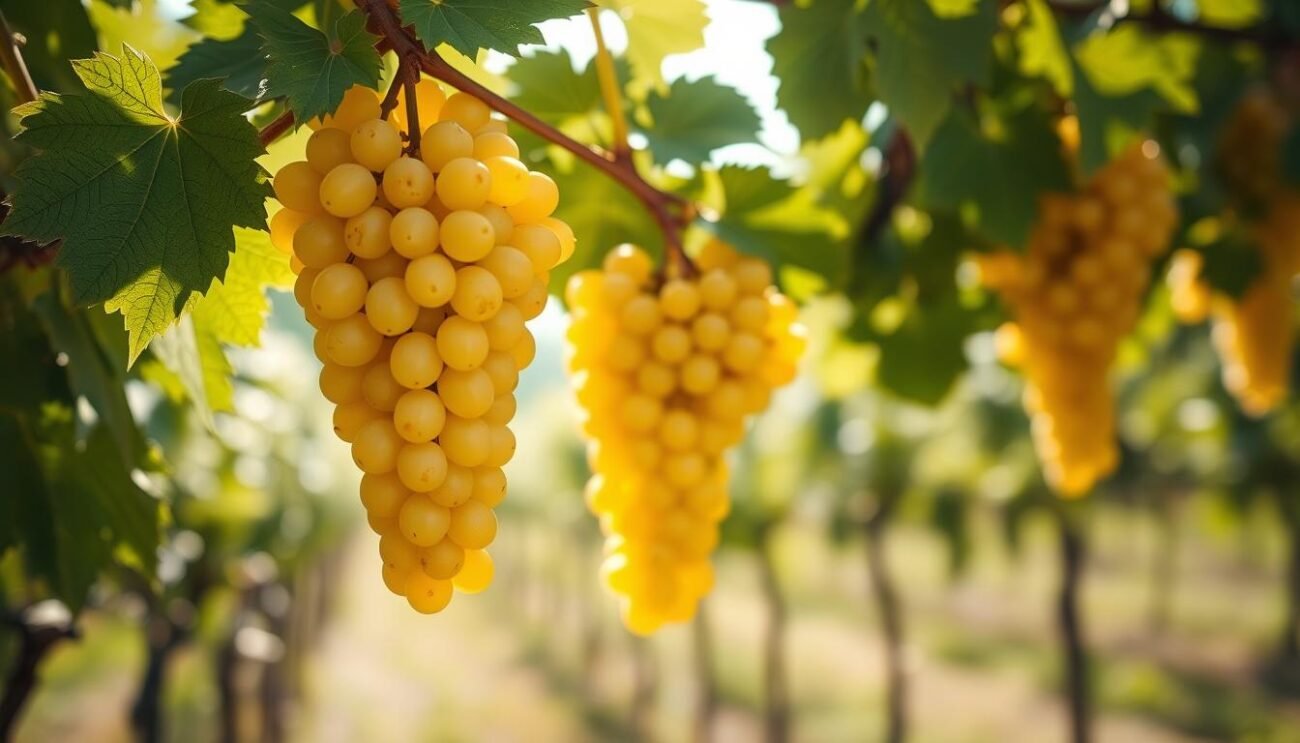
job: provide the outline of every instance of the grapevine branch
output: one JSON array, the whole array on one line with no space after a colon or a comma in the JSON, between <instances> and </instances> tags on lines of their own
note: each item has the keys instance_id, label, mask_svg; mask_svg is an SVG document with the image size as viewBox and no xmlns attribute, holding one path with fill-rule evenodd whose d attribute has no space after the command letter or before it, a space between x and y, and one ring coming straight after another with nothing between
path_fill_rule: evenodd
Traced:
<instances>
[{"instance_id":1,"label":"grapevine branch","mask_svg":"<svg viewBox=\"0 0 1300 743\"><path fill-rule=\"evenodd\" d=\"M483 101L494 109L545 140L563 148L617 182L641 202L662 230L670 255L682 254L679 230L693 217L694 210L685 198L656 188L642 178L629 158L620 159L610 152L583 144L569 137L522 108L487 88L452 66L435 51L427 50L403 28L397 16L384 0L360 0L359 4L382 35L384 44L401 58L417 61L421 71Z\"/></svg>"}]
</instances>

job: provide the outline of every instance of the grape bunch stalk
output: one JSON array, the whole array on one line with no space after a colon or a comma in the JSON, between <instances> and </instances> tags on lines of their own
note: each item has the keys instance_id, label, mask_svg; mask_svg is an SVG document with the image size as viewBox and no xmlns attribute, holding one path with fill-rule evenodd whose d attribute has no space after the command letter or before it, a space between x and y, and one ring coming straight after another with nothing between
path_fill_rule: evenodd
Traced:
<instances>
[{"instance_id":1,"label":"grape bunch stalk","mask_svg":"<svg viewBox=\"0 0 1300 743\"><path fill-rule=\"evenodd\" d=\"M1203 255L1188 248L1177 252L1167 277L1173 309L1182 322L1198 323L1210 317L1212 324L1212 339L1220 357L1224 385L1247 414L1261 416L1276 408L1288 395L1294 337L1292 280L1300 271L1300 193L1283 185L1278 163L1282 141L1291 125L1291 116L1266 89L1244 95L1223 130L1219 143L1219 170L1235 204L1223 221L1243 227L1248 248L1258 257L1259 272L1237 297L1213 290L1205 278Z\"/></svg>"},{"instance_id":2,"label":"grape bunch stalk","mask_svg":"<svg viewBox=\"0 0 1300 743\"><path fill-rule=\"evenodd\" d=\"M1136 324L1154 263L1166 250L1178 218L1167 171L1155 143L1148 141L1132 147L1100 169L1080 192L1050 195L1043 199L1024 254L1004 250L977 257L982 282L1001 296L1014 318L997 331L998 353L1007 364L1021 368L1026 378L1024 405L1032 420L1032 437L1049 485L1065 496L1081 496L1117 465L1114 404L1108 376L1119 342Z\"/></svg>"},{"instance_id":3,"label":"grape bunch stalk","mask_svg":"<svg viewBox=\"0 0 1300 743\"><path fill-rule=\"evenodd\" d=\"M378 534L384 584L422 614L442 611L456 590L473 594L487 588L494 571L487 549L498 529L494 508L506 497L504 470L517 445L508 424L517 410L513 390L535 353L534 339L525 325L546 307L549 271L574 252L575 237L566 224L550 216L558 204L557 186L547 175L530 171L519 159L519 147L484 102L462 91L447 97L437 82L424 79L401 90L388 114L374 90L354 86L333 114L312 122L304 160L287 164L274 175L273 189L282 207L271 219L272 241L287 253L298 276L293 293L316 332L315 353L323 363L319 382L324 396L335 404L334 429L363 473L359 492L371 527ZM403 106L407 91L414 91L415 102Z\"/></svg>"},{"instance_id":4,"label":"grape bunch stalk","mask_svg":"<svg viewBox=\"0 0 1300 743\"><path fill-rule=\"evenodd\" d=\"M593 474L586 487L587 507L598 517L606 538L602 577L606 586L620 597L624 624L635 633L650 634L666 623L688 621L714 581L710 557L719 540L718 523L729 513L728 474L724 453L744 437L746 416L766 409L773 389L791 382L807 342L794 304L772 286L772 269L760 258L739 256L730 246L714 241L698 255L690 275L665 276L642 249L624 244L606 255L602 269L576 273L566 286L566 299L573 314L567 333L567 364L580 408L582 433L589 439L588 458Z\"/></svg>"}]
</instances>

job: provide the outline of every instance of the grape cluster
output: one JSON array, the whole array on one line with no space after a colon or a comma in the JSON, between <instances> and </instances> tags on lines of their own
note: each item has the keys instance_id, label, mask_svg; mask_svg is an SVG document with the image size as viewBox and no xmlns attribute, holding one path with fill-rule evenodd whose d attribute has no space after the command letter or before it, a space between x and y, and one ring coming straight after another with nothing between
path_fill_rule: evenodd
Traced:
<instances>
[{"instance_id":1,"label":"grape cluster","mask_svg":"<svg viewBox=\"0 0 1300 743\"><path fill-rule=\"evenodd\" d=\"M1033 439L1048 481L1059 493L1080 496L1117 464L1113 402L1107 375L1119 341L1136 323L1154 262L1167 248L1177 217L1167 172L1154 143L1144 141L1098 170L1084 189L1071 195L1049 195L1042 200L1026 253L994 252L977 258L982 282L999 293L1015 319L997 332L998 350L1004 361L1022 369L1027 379L1024 406L1031 415Z\"/></svg>"},{"instance_id":2,"label":"grape cluster","mask_svg":"<svg viewBox=\"0 0 1300 743\"><path fill-rule=\"evenodd\" d=\"M697 275L667 278L655 273L650 256L632 245L619 246L605 257L603 269L576 273L567 284L566 298L573 315L568 337L567 363L582 412L581 429L589 440L588 459L594 473L585 490L588 507L599 518L606 540L602 577L607 587L620 596L624 622L632 631L647 635L667 622L687 621L712 585L713 571L709 558L718 541L718 524L729 510L726 450L743 439L745 417L767 407L772 390L791 381L806 343L795 305L772 286L772 271L761 259L740 256L724 243L712 242L696 258Z\"/></svg>"},{"instance_id":3,"label":"grape cluster","mask_svg":"<svg viewBox=\"0 0 1300 743\"><path fill-rule=\"evenodd\" d=\"M271 219L272 240L291 254L298 278L293 292L316 331L315 350L323 365L319 381L323 395L335 405L334 428L364 474L359 492L371 527L378 533L384 583L421 613L445 609L455 589L469 593L484 590L493 577L493 563L485 549L498 531L494 508L506 496L505 466L517 446L508 424L517 409L513 393L521 370L533 360L536 345L524 323L541 313L547 301L548 271L572 253L575 239L567 225L550 216L559 199L554 181L520 162L518 147L483 102L462 92L446 97L436 82L425 80L417 85L417 112L424 129L418 154L410 152L404 105L385 120L375 92L358 86L349 91L335 114L309 124L315 130L306 144L306 159L283 166L273 178L274 193L284 208Z\"/></svg>"},{"instance_id":4,"label":"grape cluster","mask_svg":"<svg viewBox=\"0 0 1300 743\"><path fill-rule=\"evenodd\" d=\"M1202 274L1201 254L1189 250L1179 251L1168 273L1173 308L1180 319L1191 324L1212 316L1212 338L1221 360L1224 385L1247 414L1264 415L1287 398L1294 336L1292 279L1300 270L1300 194L1283 185L1278 165L1280 144L1291 124L1289 115L1268 91L1254 91L1244 96L1224 128L1219 141L1219 169L1237 207L1227 221L1243 220L1251 250L1257 251L1261 270L1238 298L1212 291Z\"/></svg>"}]
</instances>

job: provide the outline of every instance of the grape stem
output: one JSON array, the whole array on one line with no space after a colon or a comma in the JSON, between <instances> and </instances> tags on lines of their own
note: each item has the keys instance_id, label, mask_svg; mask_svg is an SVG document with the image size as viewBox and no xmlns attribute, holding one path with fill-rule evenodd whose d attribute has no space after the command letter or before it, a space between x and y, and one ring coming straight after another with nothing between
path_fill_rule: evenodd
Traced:
<instances>
[{"instance_id":1,"label":"grape stem","mask_svg":"<svg viewBox=\"0 0 1300 743\"><path fill-rule=\"evenodd\" d=\"M407 78L406 71L410 64L406 58L400 58L398 68L381 103L380 110L380 118L386 120L396 106L398 93L403 89L403 84Z\"/></svg>"},{"instance_id":2,"label":"grape stem","mask_svg":"<svg viewBox=\"0 0 1300 743\"><path fill-rule=\"evenodd\" d=\"M0 11L0 32L4 37L0 44L0 62L11 81L16 94L21 103L27 103L37 99L39 92L31 77L21 53L20 46L20 37L12 31L2 11Z\"/></svg>"},{"instance_id":3,"label":"grape stem","mask_svg":"<svg viewBox=\"0 0 1300 743\"><path fill-rule=\"evenodd\" d=\"M615 160L630 159L631 152L628 140L628 128L623 107L622 95L613 60L605 41L599 20L599 8L591 7L586 10L590 21L596 46L595 62L598 80L604 104L612 122L611 153Z\"/></svg>"},{"instance_id":4,"label":"grape stem","mask_svg":"<svg viewBox=\"0 0 1300 743\"><path fill-rule=\"evenodd\" d=\"M418 68L409 68L404 81L406 111L409 135L407 154L414 156L419 152L421 137L421 125L419 120L416 84L418 80L419 72Z\"/></svg>"},{"instance_id":5,"label":"grape stem","mask_svg":"<svg viewBox=\"0 0 1300 743\"><path fill-rule=\"evenodd\" d=\"M263 127L259 132L259 140L264 148L291 128L296 120L292 110L287 110Z\"/></svg>"},{"instance_id":6,"label":"grape stem","mask_svg":"<svg viewBox=\"0 0 1300 743\"><path fill-rule=\"evenodd\" d=\"M545 140L566 150L614 180L640 201L655 220L664 236L667 254L676 271L683 275L693 275L695 269L683 251L681 243L681 229L696 216L695 206L685 198L659 189L647 182L637 171L630 156L621 158L614 153L576 141L512 102L490 90L454 67L434 51L425 49L402 25L394 10L383 0L358 0L358 4L367 14L382 37L381 44L385 44L402 59L416 60L421 71L485 102L489 106Z\"/></svg>"}]
</instances>

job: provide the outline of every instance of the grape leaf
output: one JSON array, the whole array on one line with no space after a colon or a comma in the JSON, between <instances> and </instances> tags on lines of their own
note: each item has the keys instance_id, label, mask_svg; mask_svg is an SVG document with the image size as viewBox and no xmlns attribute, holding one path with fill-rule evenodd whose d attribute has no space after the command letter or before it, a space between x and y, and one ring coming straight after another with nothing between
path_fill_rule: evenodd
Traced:
<instances>
[{"instance_id":1,"label":"grape leaf","mask_svg":"<svg viewBox=\"0 0 1300 743\"><path fill-rule=\"evenodd\" d=\"M119 49L124 45L128 45L151 60L160 69L171 67L191 43L197 40L197 35L188 28L174 22L170 17L169 9L162 7L168 4L170 0L135 0L130 8L115 8L101 2L87 2L90 17L99 37L99 50L110 51Z\"/></svg>"},{"instance_id":2,"label":"grape leaf","mask_svg":"<svg viewBox=\"0 0 1300 743\"><path fill-rule=\"evenodd\" d=\"M667 55L690 52L704 45L703 31L708 24L704 3L699 0L596 0L597 5L617 12L627 28L628 43L626 54L637 77L657 86L663 82L662 61Z\"/></svg>"},{"instance_id":3,"label":"grape leaf","mask_svg":"<svg viewBox=\"0 0 1300 743\"><path fill-rule=\"evenodd\" d=\"M984 85L989 81L993 51L993 36L998 26L996 1L980 0L977 12L957 17L940 17L930 5L912 0L872 0L862 17L868 36L874 37L876 58L875 81L880 98L908 130L918 150L924 150L931 135L944 119L959 88L967 84Z\"/></svg>"},{"instance_id":4,"label":"grape leaf","mask_svg":"<svg viewBox=\"0 0 1300 743\"><path fill-rule=\"evenodd\" d=\"M973 217L981 233L990 239L1018 249L1024 246L1034 219L1038 196L1043 192L1068 190L1071 180L1061 154L1061 145L1050 122L1041 112L1030 109L1009 115L995 130L983 129L966 113L955 109L935 133L929 150L920 163L917 199L923 206L955 213L961 211Z\"/></svg>"},{"instance_id":5,"label":"grape leaf","mask_svg":"<svg viewBox=\"0 0 1300 743\"><path fill-rule=\"evenodd\" d=\"M1264 0L1197 0L1197 7L1201 21L1212 26L1234 28L1245 28L1261 20L1265 13Z\"/></svg>"},{"instance_id":6,"label":"grape leaf","mask_svg":"<svg viewBox=\"0 0 1300 743\"><path fill-rule=\"evenodd\" d=\"M1201 46L1199 40L1177 35L1155 35L1146 33L1133 25L1122 25L1103 33L1092 33L1074 46L1074 54L1079 68L1099 93L1108 96L1124 96L1146 89L1153 90L1180 112L1193 113L1198 105L1193 78Z\"/></svg>"},{"instance_id":7,"label":"grape leaf","mask_svg":"<svg viewBox=\"0 0 1300 743\"><path fill-rule=\"evenodd\" d=\"M271 307L264 291L269 287L284 288L292 285L294 278L287 256L273 247L266 231L242 229L236 231L237 246L224 279L214 283L210 291L192 307L196 325L223 343L247 347L258 345L260 334Z\"/></svg>"},{"instance_id":8,"label":"grape leaf","mask_svg":"<svg viewBox=\"0 0 1300 743\"><path fill-rule=\"evenodd\" d=\"M1017 30L1016 41L1020 53L1018 60L1020 72L1030 77L1042 76L1050 82L1057 93L1067 98L1073 93L1073 71L1069 55L1054 16L1044 0L1030 0L1026 3L1027 15L1025 23Z\"/></svg>"},{"instance_id":9,"label":"grape leaf","mask_svg":"<svg viewBox=\"0 0 1300 743\"><path fill-rule=\"evenodd\" d=\"M586 117L602 109L601 96L594 65L590 64L580 72L575 70L568 50L560 49L554 52L541 50L517 60L509 67L508 76L516 88L512 97L515 103L549 123L560 125L576 117Z\"/></svg>"},{"instance_id":10,"label":"grape leaf","mask_svg":"<svg viewBox=\"0 0 1300 743\"><path fill-rule=\"evenodd\" d=\"M936 405L942 401L956 380L967 367L963 342L970 330L969 321L971 313L950 297L940 304L912 309L899 327L890 334L879 336L875 339L881 351L876 372L877 382L896 394L927 405Z\"/></svg>"},{"instance_id":11,"label":"grape leaf","mask_svg":"<svg viewBox=\"0 0 1300 743\"><path fill-rule=\"evenodd\" d=\"M31 413L38 409L42 401L67 389L66 375L60 373L56 363L56 355L42 329L39 321L16 287L4 276L0 276L0 359L5 360L0 365L0 413ZM14 276L19 272L10 272L8 276Z\"/></svg>"},{"instance_id":12,"label":"grape leaf","mask_svg":"<svg viewBox=\"0 0 1300 743\"><path fill-rule=\"evenodd\" d=\"M1074 100L1078 117L1080 134L1079 164L1083 173L1088 175L1109 161L1114 153L1121 151L1128 143L1153 124L1156 113L1167 107L1165 101L1152 89L1143 89L1120 95L1106 95L1096 90L1087 74L1076 75Z\"/></svg>"},{"instance_id":13,"label":"grape leaf","mask_svg":"<svg viewBox=\"0 0 1300 743\"><path fill-rule=\"evenodd\" d=\"M247 15L240 7L230 0L191 0L189 5L193 12L180 20L182 24L206 36L220 40L229 40L238 36L246 26Z\"/></svg>"},{"instance_id":14,"label":"grape leaf","mask_svg":"<svg viewBox=\"0 0 1300 743\"><path fill-rule=\"evenodd\" d=\"M400 11L403 22L414 26L419 39L430 49L444 43L473 58L480 49L490 49L516 57L520 44L541 44L544 40L536 24L547 20L572 16L590 5L586 0L530 0L524 3L513 0L401 0Z\"/></svg>"},{"instance_id":15,"label":"grape leaf","mask_svg":"<svg viewBox=\"0 0 1300 743\"><path fill-rule=\"evenodd\" d=\"M178 389L190 403L204 424L211 430L215 429L214 412L228 410L233 400L233 385L230 379L233 369L220 346L211 342L211 336L197 331L193 317L187 314L164 334L158 337L150 347L151 353L161 366L148 368L146 378L172 393Z\"/></svg>"},{"instance_id":16,"label":"grape leaf","mask_svg":"<svg viewBox=\"0 0 1300 743\"><path fill-rule=\"evenodd\" d=\"M1074 46L1075 76L1075 97L1080 129L1080 164L1084 174L1090 173L1105 163L1135 137L1151 130L1156 112L1170 109L1188 115L1199 112L1200 102L1194 79L1202 49L1200 41L1175 34L1151 35L1131 26L1119 26L1105 33L1091 32ZM1075 34L1089 30L1086 26Z\"/></svg>"},{"instance_id":17,"label":"grape leaf","mask_svg":"<svg viewBox=\"0 0 1300 743\"><path fill-rule=\"evenodd\" d=\"M62 302L56 289L52 288L34 300L33 308L55 351L66 356L68 375L72 393L85 399L93 408L114 442L124 463L133 464L142 448L143 443L126 399L123 367L114 363L101 349L85 312L71 309Z\"/></svg>"},{"instance_id":18,"label":"grape leaf","mask_svg":"<svg viewBox=\"0 0 1300 743\"><path fill-rule=\"evenodd\" d=\"M61 96L50 94L18 109L24 128L17 139L42 150L18 167L11 214L0 229L40 241L64 239L58 261L67 270L76 303L106 302L107 310L124 314L132 362L154 337L171 325L192 294L205 291L225 271L234 242L232 226L265 227L266 175L253 160L263 151L255 131L242 114L248 102L208 79L196 82L184 90L180 117L174 118L163 109L159 72L148 60L127 46L121 58L103 54L74 63L89 92Z\"/></svg>"},{"instance_id":19,"label":"grape leaf","mask_svg":"<svg viewBox=\"0 0 1300 743\"><path fill-rule=\"evenodd\" d=\"M304 122L336 110L348 89L358 84L373 88L378 86L382 61L373 44L379 39L365 30L366 16L359 11L352 11L337 20L327 34L308 25L288 11L269 2L258 2L244 6L250 17L250 23L264 41L263 52L268 59L265 95L269 97L285 96L298 122Z\"/></svg>"},{"instance_id":20,"label":"grape leaf","mask_svg":"<svg viewBox=\"0 0 1300 743\"><path fill-rule=\"evenodd\" d=\"M706 223L705 227L725 241L746 252L762 256L775 266L792 265L811 271L834 285L844 278L848 255L843 245L843 224L835 213L816 204L813 189L794 189L787 183L774 178L766 167L747 168L728 166L718 172L724 191L725 210L716 222Z\"/></svg>"},{"instance_id":21,"label":"grape leaf","mask_svg":"<svg viewBox=\"0 0 1300 743\"><path fill-rule=\"evenodd\" d=\"M113 564L127 565L150 579L153 574L163 512L159 501L142 491L131 479L131 467L122 462L106 426L95 426L79 447L73 438L73 414L70 401L46 404L37 418L28 421L0 415L0 471L4 471L16 497L5 499L4 513L18 529L17 541L24 551L24 568L46 583L56 596L77 611L97 575Z\"/></svg>"},{"instance_id":22,"label":"grape leaf","mask_svg":"<svg viewBox=\"0 0 1300 743\"><path fill-rule=\"evenodd\" d=\"M233 402L232 367L225 354L224 345L257 346L270 306L265 293L266 287L289 287L293 278L286 256L273 247L266 232L255 230L238 230L237 246L224 280L214 282L210 292L194 303L188 316L155 341L152 350L169 375L156 368L150 370L151 378L170 390L181 390L195 406L205 424L212 426L214 411L230 411Z\"/></svg>"},{"instance_id":23,"label":"grape leaf","mask_svg":"<svg viewBox=\"0 0 1300 743\"><path fill-rule=\"evenodd\" d=\"M263 92L263 84L267 71L267 60L262 51L262 40L252 28L248 27L238 36L230 40L221 40L205 38L191 45L166 73L166 85L173 92L169 99L174 103L178 102L180 92L193 81L206 78L217 78L222 80L225 89L250 99L259 99Z\"/></svg>"},{"instance_id":24,"label":"grape leaf","mask_svg":"<svg viewBox=\"0 0 1300 743\"><path fill-rule=\"evenodd\" d=\"M778 79L777 102L805 139L819 139L837 131L846 120L858 121L864 115L871 100L865 61L867 47L861 15L854 0L821 0L808 7L786 2L780 9L781 31L767 42L766 48L773 58L773 73Z\"/></svg>"},{"instance_id":25,"label":"grape leaf","mask_svg":"<svg viewBox=\"0 0 1300 743\"><path fill-rule=\"evenodd\" d=\"M666 96L653 91L645 103L654 123L642 131L657 162L665 164L677 158L695 166L706 161L714 150L731 144L756 142L760 121L752 105L735 89L719 83L711 76L691 81L681 77L671 83Z\"/></svg>"},{"instance_id":26,"label":"grape leaf","mask_svg":"<svg viewBox=\"0 0 1300 743\"><path fill-rule=\"evenodd\" d=\"M791 196L794 190L788 181L780 180L772 176L769 169L760 167L746 167L735 165L726 165L716 171L722 189L724 200L722 211L737 214L753 212L779 202Z\"/></svg>"}]
</instances>

